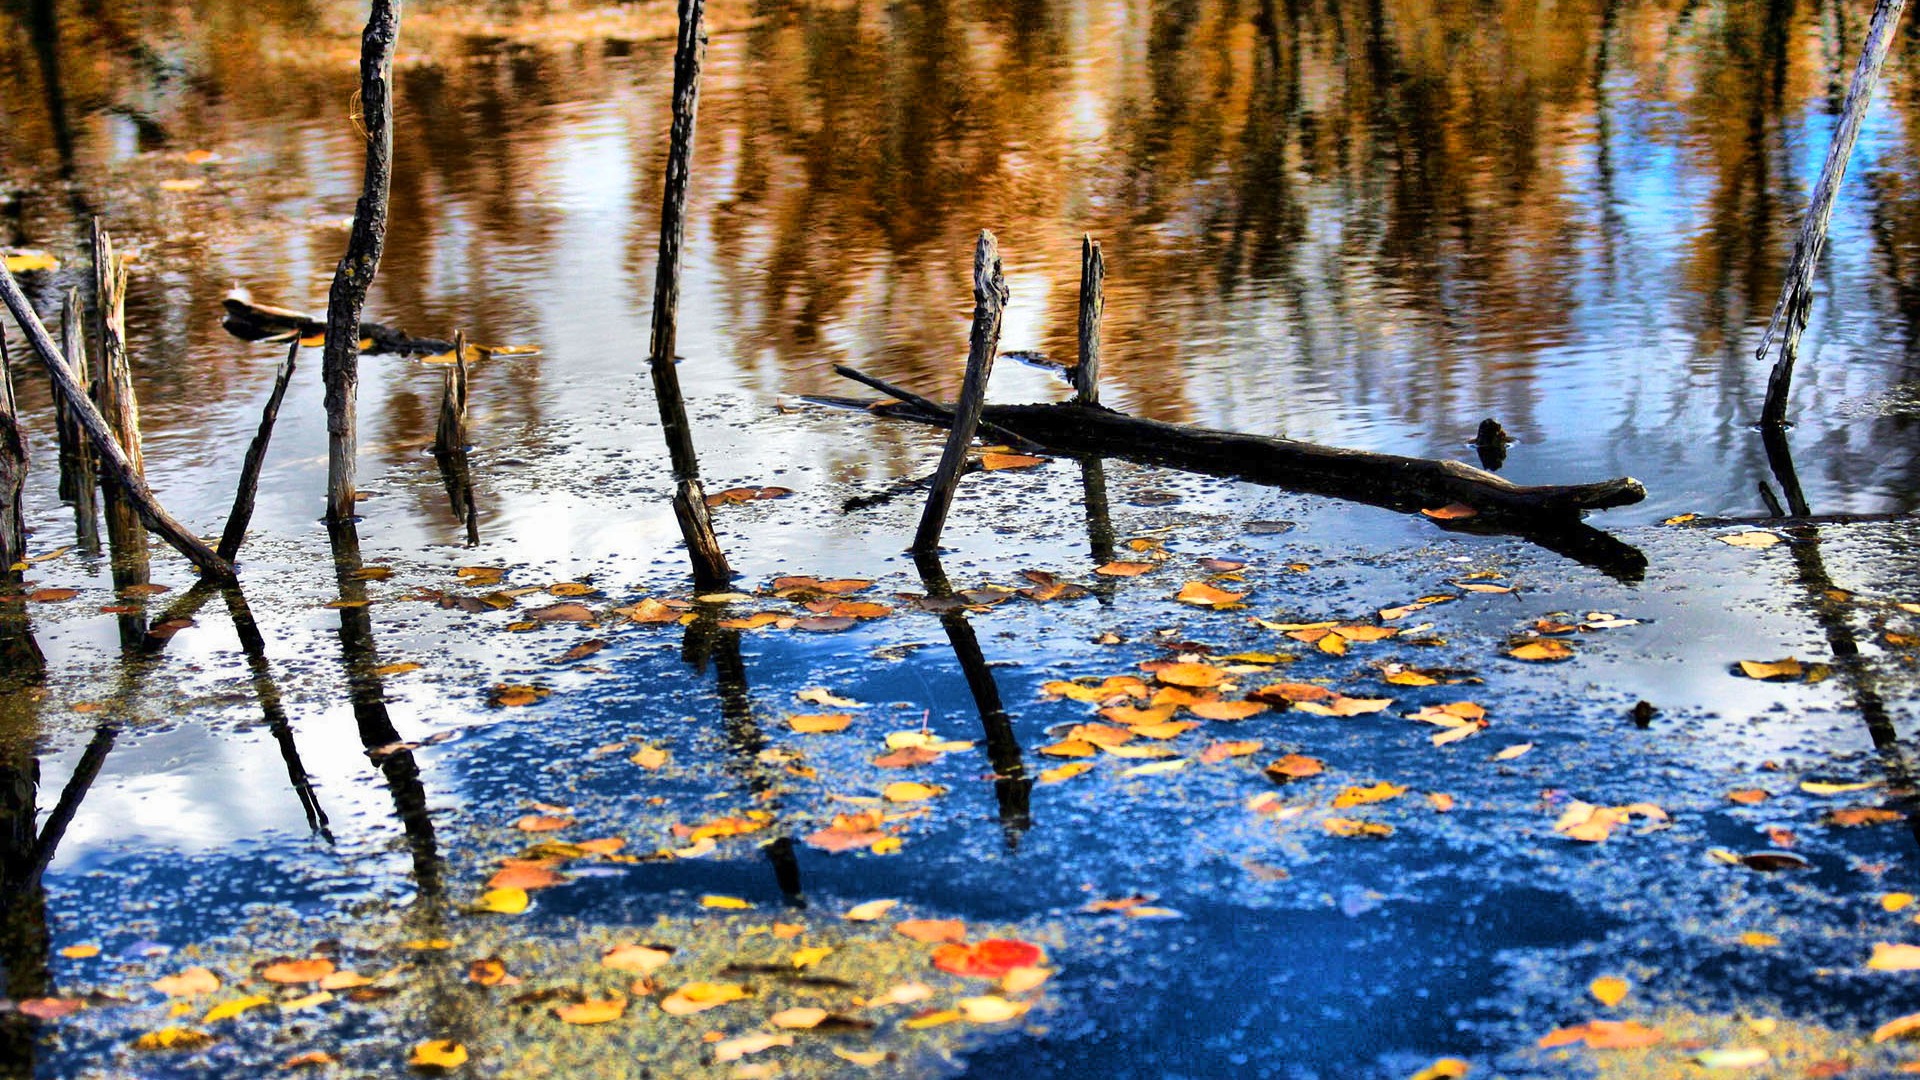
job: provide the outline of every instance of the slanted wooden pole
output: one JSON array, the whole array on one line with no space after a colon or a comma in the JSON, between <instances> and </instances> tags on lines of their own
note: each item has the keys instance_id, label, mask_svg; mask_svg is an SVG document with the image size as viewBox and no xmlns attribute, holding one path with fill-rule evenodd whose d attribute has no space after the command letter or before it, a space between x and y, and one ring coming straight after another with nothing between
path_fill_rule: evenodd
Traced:
<instances>
[{"instance_id":1,"label":"slanted wooden pole","mask_svg":"<svg viewBox=\"0 0 1920 1080\"><path fill-rule=\"evenodd\" d=\"M5 330L0 328L0 582L16 582L20 571L13 569L24 562L26 549L23 504L23 490L29 459L27 440L17 417L9 351Z\"/></svg>"},{"instance_id":2,"label":"slanted wooden pole","mask_svg":"<svg viewBox=\"0 0 1920 1080\"><path fill-rule=\"evenodd\" d=\"M1763 361L1776 338L1780 340L1780 352L1770 374L1760 423L1767 427L1784 427L1789 393L1801 335L1808 321L1812 300L1812 281L1850 155L1870 105L1873 90L1894 39L1894 32L1906 0L1878 0L1851 84L1821 172L1789 260L1782 292L1755 356Z\"/></svg>"},{"instance_id":3,"label":"slanted wooden pole","mask_svg":"<svg viewBox=\"0 0 1920 1080\"><path fill-rule=\"evenodd\" d=\"M92 222L96 294L93 328L98 350L98 370L92 383L93 397L136 474L144 478L144 460L138 404L133 385L126 340L124 310L127 276L124 262L114 249L111 237L97 217ZM145 583L149 561L148 540L137 511L111 476L102 478L108 536L114 559L116 586Z\"/></svg>"},{"instance_id":4,"label":"slanted wooden pole","mask_svg":"<svg viewBox=\"0 0 1920 1080\"><path fill-rule=\"evenodd\" d=\"M433 452L439 456L463 452L469 444L468 417L468 372L465 356L465 344L464 331L456 330L454 341L454 361L446 370Z\"/></svg>"},{"instance_id":5,"label":"slanted wooden pole","mask_svg":"<svg viewBox=\"0 0 1920 1080\"><path fill-rule=\"evenodd\" d=\"M98 482L93 453L80 426L73 405L62 400L57 388L55 393L56 413L68 426L69 437L62 449L61 478L62 498L74 507L77 543L86 551L97 552L99 548L97 505ZM61 310L61 354L79 386L90 389L92 374L81 324L80 304L77 289L68 288L63 295Z\"/></svg>"},{"instance_id":6,"label":"slanted wooden pole","mask_svg":"<svg viewBox=\"0 0 1920 1080\"><path fill-rule=\"evenodd\" d=\"M1083 236L1078 326L1078 361L1073 373L1076 403L1090 405L1099 403L1099 369L1101 354L1101 324L1104 308L1103 285L1105 271L1101 246L1089 236Z\"/></svg>"},{"instance_id":7,"label":"slanted wooden pole","mask_svg":"<svg viewBox=\"0 0 1920 1080\"><path fill-rule=\"evenodd\" d=\"M70 369L11 272L0 271L0 301L7 308L52 377L57 401L71 408L99 458L100 467L115 477L136 506L148 528L159 534L201 570L203 576L225 581L234 579L233 567L165 511L129 462L107 424Z\"/></svg>"},{"instance_id":8,"label":"slanted wooden pole","mask_svg":"<svg viewBox=\"0 0 1920 1080\"><path fill-rule=\"evenodd\" d=\"M976 245L973 274L975 302L968 359L962 389L953 414L952 426L911 551L932 552L937 549L953 497L966 465L968 450L980 421L988 385L999 342L1005 304L1010 295L1003 276L996 238L990 231L982 230Z\"/></svg>"},{"instance_id":9,"label":"slanted wooden pole","mask_svg":"<svg viewBox=\"0 0 1920 1080\"><path fill-rule=\"evenodd\" d=\"M688 186L704 49L704 0L679 0L669 151L667 163L649 355L649 367L676 483L673 508L688 549L696 582L702 589L724 586L733 575L712 527L701 482L690 426L675 367L681 252L684 236L684 208Z\"/></svg>"},{"instance_id":10,"label":"slanted wooden pole","mask_svg":"<svg viewBox=\"0 0 1920 1080\"><path fill-rule=\"evenodd\" d=\"M400 0L371 0L371 11L363 35L360 67L362 120L367 142L362 187L347 249L337 267L330 291L322 365L329 444L328 520L335 523L353 520L356 497L356 419L360 318L367 291L377 271L385 243L391 175L392 141L392 66L400 14Z\"/></svg>"},{"instance_id":11,"label":"slanted wooden pole","mask_svg":"<svg viewBox=\"0 0 1920 1080\"><path fill-rule=\"evenodd\" d=\"M296 366L300 343L297 337L290 344L288 356L279 368L256 434L245 455L235 499L217 550L221 558L231 561L235 559L243 543L254 509L258 483L279 410Z\"/></svg>"}]
</instances>

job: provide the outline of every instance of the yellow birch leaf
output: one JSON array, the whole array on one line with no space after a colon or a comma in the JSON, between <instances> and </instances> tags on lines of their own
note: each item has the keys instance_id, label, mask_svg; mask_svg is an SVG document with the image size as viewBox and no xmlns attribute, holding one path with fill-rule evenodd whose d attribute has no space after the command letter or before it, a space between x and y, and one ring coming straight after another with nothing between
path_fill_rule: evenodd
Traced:
<instances>
[{"instance_id":1,"label":"yellow birch leaf","mask_svg":"<svg viewBox=\"0 0 1920 1080\"><path fill-rule=\"evenodd\" d=\"M202 1024L211 1024L238 1016L249 1010L273 1003L272 999L263 995L252 995L223 1003L210 1009L201 1020Z\"/></svg>"},{"instance_id":2,"label":"yellow birch leaf","mask_svg":"<svg viewBox=\"0 0 1920 1080\"><path fill-rule=\"evenodd\" d=\"M753 906L750 902L740 898L716 894L707 894L700 897L700 902L703 907L721 909L749 909Z\"/></svg>"},{"instance_id":3,"label":"yellow birch leaf","mask_svg":"<svg viewBox=\"0 0 1920 1080\"><path fill-rule=\"evenodd\" d=\"M1052 768L1043 770L1039 775L1039 781L1043 784L1056 784L1083 774L1093 768L1092 762L1075 761Z\"/></svg>"},{"instance_id":4,"label":"yellow birch leaf","mask_svg":"<svg viewBox=\"0 0 1920 1080\"><path fill-rule=\"evenodd\" d=\"M1617 1006L1629 994L1630 986L1626 980L1611 976L1604 976L1594 979L1589 985L1589 992L1603 1004L1609 1007Z\"/></svg>"},{"instance_id":5,"label":"yellow birch leaf","mask_svg":"<svg viewBox=\"0 0 1920 1080\"><path fill-rule=\"evenodd\" d=\"M892 899L878 899L857 904L846 912L843 918L849 921L875 921L883 917L897 905L899 901Z\"/></svg>"},{"instance_id":6,"label":"yellow birch leaf","mask_svg":"<svg viewBox=\"0 0 1920 1080\"><path fill-rule=\"evenodd\" d=\"M985 1024L1005 1022L1022 1016L1031 1008L1031 1002L1016 1002L993 994L958 999L955 1004L962 1017L970 1023Z\"/></svg>"},{"instance_id":7,"label":"yellow birch leaf","mask_svg":"<svg viewBox=\"0 0 1920 1080\"><path fill-rule=\"evenodd\" d=\"M415 1068L450 1070L467 1063L468 1053L464 1046L452 1040L431 1040L413 1046L407 1063Z\"/></svg>"},{"instance_id":8,"label":"yellow birch leaf","mask_svg":"<svg viewBox=\"0 0 1920 1080\"><path fill-rule=\"evenodd\" d=\"M529 894L523 889L515 887L503 887L489 890L482 895L477 905L478 910L494 913L507 914L518 914L527 910L530 902Z\"/></svg>"}]
</instances>

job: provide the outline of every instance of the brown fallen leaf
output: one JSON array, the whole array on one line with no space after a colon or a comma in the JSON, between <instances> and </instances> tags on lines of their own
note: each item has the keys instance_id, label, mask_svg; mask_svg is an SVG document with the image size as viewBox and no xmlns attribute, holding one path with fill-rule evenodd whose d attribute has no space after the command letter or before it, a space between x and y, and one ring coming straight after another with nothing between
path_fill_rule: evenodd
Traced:
<instances>
[{"instance_id":1,"label":"brown fallen leaf","mask_svg":"<svg viewBox=\"0 0 1920 1080\"><path fill-rule=\"evenodd\" d=\"M1237 740L1212 743L1200 753L1199 760L1205 764L1217 764L1235 757L1247 756L1258 752L1264 745L1260 740Z\"/></svg>"},{"instance_id":2,"label":"brown fallen leaf","mask_svg":"<svg viewBox=\"0 0 1920 1080\"><path fill-rule=\"evenodd\" d=\"M1324 763L1315 758L1297 754L1288 754L1269 764L1264 771L1269 778L1279 782L1301 779L1319 775L1325 771Z\"/></svg>"}]
</instances>

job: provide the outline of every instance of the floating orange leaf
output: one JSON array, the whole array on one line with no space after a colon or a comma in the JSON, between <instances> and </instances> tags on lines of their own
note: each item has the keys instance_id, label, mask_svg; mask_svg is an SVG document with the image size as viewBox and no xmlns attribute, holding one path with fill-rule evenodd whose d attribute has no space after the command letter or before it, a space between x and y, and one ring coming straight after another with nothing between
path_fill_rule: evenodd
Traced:
<instances>
[{"instance_id":1,"label":"floating orange leaf","mask_svg":"<svg viewBox=\"0 0 1920 1080\"><path fill-rule=\"evenodd\" d=\"M1264 771L1269 778L1282 781L1306 778L1322 774L1325 768L1324 763L1317 759L1300 754L1288 754L1269 764Z\"/></svg>"},{"instance_id":2,"label":"floating orange leaf","mask_svg":"<svg viewBox=\"0 0 1920 1080\"><path fill-rule=\"evenodd\" d=\"M329 959L317 957L311 958L282 961L267 965L259 971L260 977L270 982L282 984L298 984L316 982L335 971L335 963Z\"/></svg>"},{"instance_id":3,"label":"floating orange leaf","mask_svg":"<svg viewBox=\"0 0 1920 1080\"><path fill-rule=\"evenodd\" d=\"M516 820L513 825L518 830L528 832L540 832L557 831L573 826L576 822L573 817L557 815L526 815Z\"/></svg>"},{"instance_id":4,"label":"floating orange leaf","mask_svg":"<svg viewBox=\"0 0 1920 1080\"><path fill-rule=\"evenodd\" d=\"M1207 764L1216 764L1234 757L1247 756L1258 752L1264 745L1260 740L1239 740L1213 743L1204 749L1198 757L1201 762Z\"/></svg>"},{"instance_id":5,"label":"floating orange leaf","mask_svg":"<svg viewBox=\"0 0 1920 1080\"><path fill-rule=\"evenodd\" d=\"M1335 836L1350 838L1384 838L1392 835L1394 831L1392 826L1384 823L1337 817L1324 819L1322 825L1325 830Z\"/></svg>"},{"instance_id":6,"label":"floating orange leaf","mask_svg":"<svg viewBox=\"0 0 1920 1080\"><path fill-rule=\"evenodd\" d=\"M1571 658L1574 654L1573 648L1561 640L1543 639L1522 642L1511 647L1507 655L1520 660L1538 662L1562 661Z\"/></svg>"},{"instance_id":7,"label":"floating orange leaf","mask_svg":"<svg viewBox=\"0 0 1920 1080\"><path fill-rule=\"evenodd\" d=\"M1355 786L1346 788L1335 797L1333 804L1334 808L1341 808L1376 803L1396 798L1407 790L1404 786L1382 781L1366 787Z\"/></svg>"},{"instance_id":8,"label":"floating orange leaf","mask_svg":"<svg viewBox=\"0 0 1920 1080\"><path fill-rule=\"evenodd\" d=\"M1248 694L1249 699L1278 704L1296 704L1302 702L1323 701L1336 697L1335 693L1327 687L1314 684L1287 682L1269 684Z\"/></svg>"},{"instance_id":9,"label":"floating orange leaf","mask_svg":"<svg viewBox=\"0 0 1920 1080\"><path fill-rule=\"evenodd\" d=\"M1653 1046L1664 1040L1664 1034L1661 1030L1648 1027L1636 1021L1591 1020L1583 1024L1559 1029L1541 1038L1537 1045L1544 1049L1583 1043L1594 1049L1632 1049Z\"/></svg>"},{"instance_id":10,"label":"floating orange leaf","mask_svg":"<svg viewBox=\"0 0 1920 1080\"><path fill-rule=\"evenodd\" d=\"M1149 562L1114 561L1096 568L1095 573L1103 576L1122 577L1138 576L1156 569L1158 564Z\"/></svg>"},{"instance_id":11,"label":"floating orange leaf","mask_svg":"<svg viewBox=\"0 0 1920 1080\"><path fill-rule=\"evenodd\" d=\"M745 987L735 984L696 982L682 986L660 1002L660 1008L671 1015L688 1015L701 1012L749 997L751 992Z\"/></svg>"},{"instance_id":12,"label":"floating orange leaf","mask_svg":"<svg viewBox=\"0 0 1920 1080\"><path fill-rule=\"evenodd\" d=\"M1191 662L1177 662L1157 668L1153 674L1158 681L1167 685L1191 688L1210 688L1220 684L1228 678L1224 671L1211 665Z\"/></svg>"},{"instance_id":13,"label":"floating orange leaf","mask_svg":"<svg viewBox=\"0 0 1920 1080\"><path fill-rule=\"evenodd\" d=\"M1758 680L1772 680L1783 681L1801 678L1805 673L1805 669L1801 662L1792 656L1781 660L1769 662L1742 660L1738 664L1741 673L1750 678Z\"/></svg>"},{"instance_id":14,"label":"floating orange leaf","mask_svg":"<svg viewBox=\"0 0 1920 1080\"><path fill-rule=\"evenodd\" d=\"M1478 516L1478 511L1470 506L1458 502L1431 509L1421 509L1422 514L1436 520L1461 520Z\"/></svg>"},{"instance_id":15,"label":"floating orange leaf","mask_svg":"<svg viewBox=\"0 0 1920 1080\"><path fill-rule=\"evenodd\" d=\"M844 730L851 724L852 714L838 713L834 714L796 715L787 717L789 725L794 731L805 734L832 733Z\"/></svg>"},{"instance_id":16,"label":"floating orange leaf","mask_svg":"<svg viewBox=\"0 0 1920 1080\"><path fill-rule=\"evenodd\" d=\"M220 988L222 982L217 975L205 967L191 967L176 974L162 977L153 981L152 987L169 997L191 997L213 992Z\"/></svg>"},{"instance_id":17,"label":"floating orange leaf","mask_svg":"<svg viewBox=\"0 0 1920 1080\"><path fill-rule=\"evenodd\" d=\"M998 978L1017 968L1039 965L1046 958L1040 947L1023 941L994 938L971 945L953 944L942 945L933 952L932 961L934 966L950 973L964 976Z\"/></svg>"},{"instance_id":18,"label":"floating orange leaf","mask_svg":"<svg viewBox=\"0 0 1920 1080\"><path fill-rule=\"evenodd\" d=\"M469 1056L467 1051L460 1043L449 1040L433 1040L418 1044L412 1048L407 1064L415 1068L426 1069L451 1070L467 1063Z\"/></svg>"},{"instance_id":19,"label":"floating orange leaf","mask_svg":"<svg viewBox=\"0 0 1920 1080\"><path fill-rule=\"evenodd\" d=\"M1295 702L1294 708L1305 713L1338 717L1349 717L1381 712L1391 705L1394 699L1375 699L1351 698L1340 695L1334 695L1325 702L1313 701Z\"/></svg>"},{"instance_id":20,"label":"floating orange leaf","mask_svg":"<svg viewBox=\"0 0 1920 1080\"><path fill-rule=\"evenodd\" d=\"M980 460L983 470L990 471L1025 468L1044 463L1047 459L1029 455L1005 453L989 453L981 454Z\"/></svg>"},{"instance_id":21,"label":"floating orange leaf","mask_svg":"<svg viewBox=\"0 0 1920 1080\"><path fill-rule=\"evenodd\" d=\"M1177 602L1220 609L1235 607L1249 593L1227 591L1201 581L1190 581L1185 583L1174 598Z\"/></svg>"},{"instance_id":22,"label":"floating orange leaf","mask_svg":"<svg viewBox=\"0 0 1920 1080\"><path fill-rule=\"evenodd\" d=\"M913 940L929 944L948 943L964 943L966 936L965 924L959 919L921 919L903 921L895 925L896 931Z\"/></svg>"},{"instance_id":23,"label":"floating orange leaf","mask_svg":"<svg viewBox=\"0 0 1920 1080\"><path fill-rule=\"evenodd\" d=\"M1868 807L1857 807L1832 810L1823 817L1823 824L1839 827L1856 827L1888 824L1904 820L1904 815L1894 810Z\"/></svg>"}]
</instances>

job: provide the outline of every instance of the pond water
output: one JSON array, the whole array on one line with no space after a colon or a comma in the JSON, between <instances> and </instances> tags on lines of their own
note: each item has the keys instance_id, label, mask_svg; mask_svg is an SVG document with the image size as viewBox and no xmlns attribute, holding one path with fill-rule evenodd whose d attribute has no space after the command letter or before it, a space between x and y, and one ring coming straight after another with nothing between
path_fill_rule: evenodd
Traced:
<instances>
[{"instance_id":1,"label":"pond water","mask_svg":"<svg viewBox=\"0 0 1920 1080\"><path fill-rule=\"evenodd\" d=\"M273 442L236 594L191 590L192 569L155 544L152 597L125 595L60 500L48 383L17 347L11 361L32 446L28 588L79 592L5 604L8 688L0 708L1 1072L19 1076L255 1074L318 1050L347 1075L390 1075L426 1040L458 1041L469 1073L515 1075L1407 1076L1449 1057L1484 1075L1676 1075L1721 1051L1764 1052L1781 1075L1874 1073L1914 1055L1868 1034L1920 1004L1911 974L1867 967L1875 945L1920 941L1907 745L1916 699L1915 533L1920 161L1916 36L1904 33L1853 159L1820 273L1783 456L1754 432L1767 370L1754 356L1869 13L1844 4L1283 2L721 3L713 8L693 178L678 349L708 490L777 484L792 495L715 510L740 596L693 603L645 361L663 174L673 11L656 3L409 6L402 23L391 234L366 316L423 335L538 348L473 366L472 521L454 512L431 443L445 369L415 357L363 357L358 552L338 567L321 516L327 467L317 349L305 349ZM217 533L285 347L238 341L220 325L227 291L320 314L361 180L353 106L356 4L26 2L0 16L0 249L48 251L60 268L21 275L44 318L91 276L83 238L98 213L133 257L127 312L151 486L191 528ZM976 592L947 612L907 556L918 500L843 507L932 468L943 433L807 402L855 392L839 362L947 399L965 358L973 238L997 234L1012 294L1001 348L1072 362L1081 236L1100 240L1108 267L1102 397L1135 415L1423 457L1460 457L1487 416L1516 436L1501 474L1523 484L1639 477L1649 498L1590 519L1613 538L1567 554L1360 504L1129 464L1061 461L968 478L948 529L944 571L959 590L1032 588L1038 570L1087 587L1081 600ZM1390 705L1344 717L1280 708L1078 754L1071 726L1099 718L1046 683L1127 674L1165 683L1163 662L1200 662L1237 692L1299 682ZM1050 979L1026 990L936 969L899 919L963 919L970 936L1040 944ZM781 575L866 579L888 614L831 634L749 618L803 616ZM1651 1049L1540 1048L1543 1035L1594 1019L1638 1022L1663 1035ZM518 912L472 910L514 856L565 877ZM1812 513L1886 520L1779 525L1765 547L1727 545L1793 486ZM1068 388L1042 366L1000 363L995 401L1060 400ZM619 942L675 945L648 988L599 959ZM752 997L683 1017L659 1006L690 980L746 987ZM371 983L275 982L261 962L312 954ZM1489 723L1451 743L1407 715L1471 698ZM1582 805L1640 807L1598 844L1554 828ZM890 844L834 852L835 816L879 813ZM873 763L919 731L966 744L905 770ZM569 1025L553 1008L619 992L630 1000L613 1023ZM1248 595L1217 612L1171 599L1193 580ZM1532 635L1574 643L1571 660L1529 664L1509 652ZM220 989L169 998L153 980L203 965ZM816 1030L768 1027L776 1010L817 1006L843 1018ZM1792 681L1743 678L1739 661L1805 660ZM1325 772L1276 784L1261 769L1288 754ZM797 734L790 716L850 715L842 733ZM876 798L902 779L942 789L911 803ZM1115 557L1154 565L1135 578L1093 572ZM900 905L871 923L842 917L873 899ZM1104 516L1085 508L1093 468L1109 493ZM725 1060L751 1034L795 1040Z\"/></svg>"}]
</instances>

